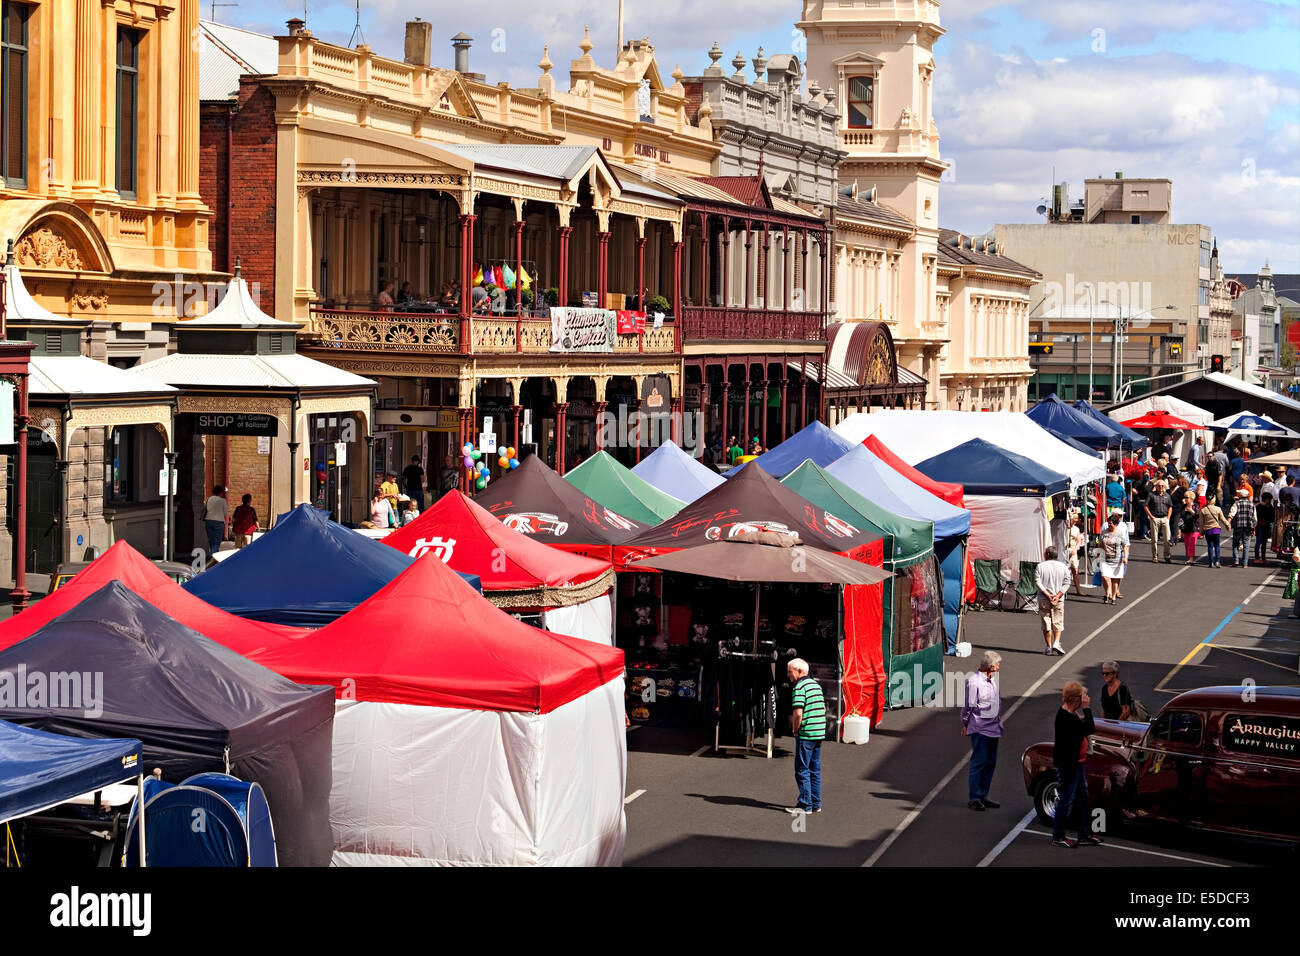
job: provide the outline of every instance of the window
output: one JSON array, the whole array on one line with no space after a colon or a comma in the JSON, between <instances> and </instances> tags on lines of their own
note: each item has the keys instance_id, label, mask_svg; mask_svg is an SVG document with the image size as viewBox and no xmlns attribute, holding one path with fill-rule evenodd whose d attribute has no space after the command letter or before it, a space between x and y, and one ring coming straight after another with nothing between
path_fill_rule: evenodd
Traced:
<instances>
[{"instance_id":1,"label":"window","mask_svg":"<svg viewBox=\"0 0 1300 956\"><path fill-rule=\"evenodd\" d=\"M1207 280L1201 280L1199 284L1198 301L1198 305L1209 305L1209 284Z\"/></svg>"},{"instance_id":2,"label":"window","mask_svg":"<svg viewBox=\"0 0 1300 956\"><path fill-rule=\"evenodd\" d=\"M849 80L848 111L848 127L853 128L869 129L873 127L873 95L874 77L854 77Z\"/></svg>"},{"instance_id":3,"label":"window","mask_svg":"<svg viewBox=\"0 0 1300 956\"><path fill-rule=\"evenodd\" d=\"M134 472L135 435L131 427L124 426L113 429L109 439L108 450L105 461L107 497L110 502L130 502L136 500L135 489L133 484Z\"/></svg>"},{"instance_id":4,"label":"window","mask_svg":"<svg viewBox=\"0 0 1300 956\"><path fill-rule=\"evenodd\" d=\"M1202 240L1200 243L1200 256L1199 263L1201 268L1208 268L1210 264L1212 252L1212 247L1209 241Z\"/></svg>"},{"instance_id":5,"label":"window","mask_svg":"<svg viewBox=\"0 0 1300 956\"><path fill-rule=\"evenodd\" d=\"M27 187L26 153L27 141L27 54L29 6L5 1L0 12L3 23L0 38L0 111L3 115L3 123L0 132L0 176L6 185L21 188Z\"/></svg>"},{"instance_id":6,"label":"window","mask_svg":"<svg viewBox=\"0 0 1300 956\"><path fill-rule=\"evenodd\" d=\"M1185 746L1195 746L1200 744L1202 732L1202 721L1199 714L1187 712L1170 712L1160 715L1152 729L1152 738L1165 742Z\"/></svg>"},{"instance_id":7,"label":"window","mask_svg":"<svg viewBox=\"0 0 1300 956\"><path fill-rule=\"evenodd\" d=\"M1131 224L1141 224L1141 216L1137 214L1131 214Z\"/></svg>"},{"instance_id":8,"label":"window","mask_svg":"<svg viewBox=\"0 0 1300 956\"><path fill-rule=\"evenodd\" d=\"M117 166L116 187L119 195L134 200L137 187L137 163L138 59L140 35L138 31L120 26L117 33L117 96L116 141Z\"/></svg>"}]
</instances>

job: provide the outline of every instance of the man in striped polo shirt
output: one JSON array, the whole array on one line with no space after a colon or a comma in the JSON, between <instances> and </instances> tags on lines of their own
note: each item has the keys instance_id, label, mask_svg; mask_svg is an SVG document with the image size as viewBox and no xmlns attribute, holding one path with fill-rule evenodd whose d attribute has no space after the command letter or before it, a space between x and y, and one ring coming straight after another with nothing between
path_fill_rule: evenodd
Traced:
<instances>
[{"instance_id":1,"label":"man in striped polo shirt","mask_svg":"<svg viewBox=\"0 0 1300 956\"><path fill-rule=\"evenodd\" d=\"M790 814L821 812L821 766L820 753L821 743L825 736L827 716L824 696L819 684L809 676L809 665L803 659L797 658L789 661L787 673L794 686L793 698L792 729L796 738L795 775L798 788L798 805L789 809Z\"/></svg>"}]
</instances>

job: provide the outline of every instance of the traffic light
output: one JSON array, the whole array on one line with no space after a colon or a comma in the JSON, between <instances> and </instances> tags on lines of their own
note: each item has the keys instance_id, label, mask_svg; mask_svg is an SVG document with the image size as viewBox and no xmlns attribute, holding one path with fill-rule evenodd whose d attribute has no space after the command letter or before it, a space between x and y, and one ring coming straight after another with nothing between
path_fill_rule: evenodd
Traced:
<instances>
[{"instance_id":1,"label":"traffic light","mask_svg":"<svg viewBox=\"0 0 1300 956\"><path fill-rule=\"evenodd\" d=\"M1224 356L1222 355L1216 354L1211 356L1210 367L1210 372L1223 372L1224 364Z\"/></svg>"},{"instance_id":2,"label":"traffic light","mask_svg":"<svg viewBox=\"0 0 1300 956\"><path fill-rule=\"evenodd\" d=\"M1029 342L1029 355L1050 355L1053 351L1053 345L1050 343L1036 342Z\"/></svg>"}]
</instances>

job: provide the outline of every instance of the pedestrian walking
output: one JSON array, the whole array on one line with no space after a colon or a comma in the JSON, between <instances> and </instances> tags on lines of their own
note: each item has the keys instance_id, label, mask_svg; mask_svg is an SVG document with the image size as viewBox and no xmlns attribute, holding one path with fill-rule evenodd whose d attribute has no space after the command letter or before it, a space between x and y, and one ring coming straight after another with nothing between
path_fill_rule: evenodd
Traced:
<instances>
[{"instance_id":1,"label":"pedestrian walking","mask_svg":"<svg viewBox=\"0 0 1300 956\"><path fill-rule=\"evenodd\" d=\"M1232 543L1233 567L1246 567L1248 559L1248 549L1255 530L1257 513L1248 488L1240 488L1237 492L1237 496L1228 513L1228 518L1231 525L1233 541Z\"/></svg>"},{"instance_id":2,"label":"pedestrian walking","mask_svg":"<svg viewBox=\"0 0 1300 956\"><path fill-rule=\"evenodd\" d=\"M1204 468L1206 461L1206 454L1203 437L1198 436L1194 441L1193 445L1189 452L1188 459L1188 471L1194 474L1199 470Z\"/></svg>"},{"instance_id":3,"label":"pedestrian walking","mask_svg":"<svg viewBox=\"0 0 1300 956\"><path fill-rule=\"evenodd\" d=\"M1129 547L1126 537L1120 532L1121 518L1120 512L1113 512L1108 518L1108 527L1103 533L1100 540L1102 552L1100 558L1100 567L1105 592L1103 603L1115 605L1119 590L1119 582L1123 575L1127 564Z\"/></svg>"},{"instance_id":4,"label":"pedestrian walking","mask_svg":"<svg viewBox=\"0 0 1300 956\"><path fill-rule=\"evenodd\" d=\"M1229 481L1229 469L1230 461L1227 453L1222 443L1218 443L1211 458L1207 463L1207 475L1210 479L1210 489L1215 492L1220 501L1224 500L1224 494Z\"/></svg>"},{"instance_id":5,"label":"pedestrian walking","mask_svg":"<svg viewBox=\"0 0 1300 956\"><path fill-rule=\"evenodd\" d=\"M1276 509L1274 503L1274 496L1266 491L1262 491L1260 503L1256 507L1257 522L1256 526L1254 555L1256 563L1266 563L1268 556L1268 543L1272 534L1276 517Z\"/></svg>"},{"instance_id":6,"label":"pedestrian walking","mask_svg":"<svg viewBox=\"0 0 1300 956\"><path fill-rule=\"evenodd\" d=\"M1186 507L1188 499L1191 493L1189 482L1186 476L1179 476L1170 489L1170 497L1173 505L1170 520L1170 527L1173 544L1180 543L1182 536L1181 529L1183 512Z\"/></svg>"},{"instance_id":7,"label":"pedestrian walking","mask_svg":"<svg viewBox=\"0 0 1300 956\"><path fill-rule=\"evenodd\" d=\"M1205 539L1207 547L1207 566L1217 568L1221 567L1221 538L1223 533L1230 533L1232 528L1218 503L1218 499L1212 496L1201 510L1198 521L1200 530Z\"/></svg>"},{"instance_id":8,"label":"pedestrian walking","mask_svg":"<svg viewBox=\"0 0 1300 956\"><path fill-rule=\"evenodd\" d=\"M968 778L968 807L972 810L998 809L1001 804L988 797L996 765L999 742L1003 732L999 681L994 677L1000 669L1001 655L990 650L983 653L978 672L967 679L965 687L965 704L961 712L962 734L970 737L972 750Z\"/></svg>"},{"instance_id":9,"label":"pedestrian walking","mask_svg":"<svg viewBox=\"0 0 1300 956\"><path fill-rule=\"evenodd\" d=\"M231 529L234 536L235 545L237 549L242 549L250 543L252 534L257 530L258 522L256 511L251 505L252 495L246 493L242 497L240 506L235 509L231 521Z\"/></svg>"},{"instance_id":10,"label":"pedestrian walking","mask_svg":"<svg viewBox=\"0 0 1300 956\"><path fill-rule=\"evenodd\" d=\"M1186 559L1185 564L1189 566L1194 564L1196 556L1196 547L1200 536L1199 523L1200 509L1194 503L1184 510L1182 517L1182 530Z\"/></svg>"},{"instance_id":11,"label":"pedestrian walking","mask_svg":"<svg viewBox=\"0 0 1300 956\"><path fill-rule=\"evenodd\" d=\"M826 707L823 693L819 684L809 676L809 666L802 658L795 658L787 665L787 674L794 686L792 720L792 730L796 738L795 772L799 803L788 811L794 813L821 813L821 744L826 732Z\"/></svg>"},{"instance_id":12,"label":"pedestrian walking","mask_svg":"<svg viewBox=\"0 0 1300 956\"><path fill-rule=\"evenodd\" d=\"M1089 737L1095 730L1089 695L1078 681L1068 681L1062 691L1062 705L1055 716L1053 760L1058 780L1058 800L1054 819L1052 846L1071 848L1078 846L1100 845L1103 841L1090 832L1085 766ZM1065 837L1066 828L1071 826L1076 830L1078 840L1072 841Z\"/></svg>"},{"instance_id":13,"label":"pedestrian walking","mask_svg":"<svg viewBox=\"0 0 1300 956\"><path fill-rule=\"evenodd\" d=\"M1101 705L1104 719L1128 720L1132 717L1133 697L1126 685L1120 680L1118 663L1112 660L1103 662L1101 666L1101 674L1104 682L1101 694Z\"/></svg>"},{"instance_id":14,"label":"pedestrian walking","mask_svg":"<svg viewBox=\"0 0 1300 956\"><path fill-rule=\"evenodd\" d=\"M381 489L388 500L391 512L395 515L397 510L398 497L401 492L397 483L397 474L391 470L386 473L386 478L381 485Z\"/></svg>"},{"instance_id":15,"label":"pedestrian walking","mask_svg":"<svg viewBox=\"0 0 1300 956\"><path fill-rule=\"evenodd\" d=\"M1195 492L1196 504L1202 508L1206 504L1208 488L1210 483L1205 468L1197 467L1195 474Z\"/></svg>"},{"instance_id":16,"label":"pedestrian walking","mask_svg":"<svg viewBox=\"0 0 1300 956\"><path fill-rule=\"evenodd\" d=\"M225 532L228 515L228 504L223 486L217 484L213 489L213 494L205 501L204 516L205 529L208 543L208 555L210 559L219 552L221 544L225 537Z\"/></svg>"},{"instance_id":17,"label":"pedestrian walking","mask_svg":"<svg viewBox=\"0 0 1300 956\"><path fill-rule=\"evenodd\" d=\"M1279 496L1279 503L1289 505L1295 507L1300 507L1300 486L1297 486L1295 475L1287 474L1285 478L1285 485L1280 487Z\"/></svg>"},{"instance_id":18,"label":"pedestrian walking","mask_svg":"<svg viewBox=\"0 0 1300 956\"><path fill-rule=\"evenodd\" d=\"M1259 490L1259 497L1261 501L1264 494L1270 494L1275 503L1279 497L1279 487L1275 481L1272 472L1266 469L1261 473L1261 484Z\"/></svg>"},{"instance_id":19,"label":"pedestrian walking","mask_svg":"<svg viewBox=\"0 0 1300 956\"><path fill-rule=\"evenodd\" d=\"M1114 472L1108 478L1105 488L1107 509L1112 510L1122 509L1124 505L1126 494L1125 488L1119 472Z\"/></svg>"},{"instance_id":20,"label":"pedestrian walking","mask_svg":"<svg viewBox=\"0 0 1300 956\"><path fill-rule=\"evenodd\" d=\"M406 494L414 502L417 511L422 511L425 505L424 494L424 482L425 470L421 467L419 455L411 455L410 464L402 471Z\"/></svg>"},{"instance_id":21,"label":"pedestrian walking","mask_svg":"<svg viewBox=\"0 0 1300 956\"><path fill-rule=\"evenodd\" d=\"M1036 569L1037 603L1046 645L1045 654L1065 655L1061 643L1064 621L1065 596L1070 582L1069 566L1059 560L1056 549L1049 546L1044 553L1044 559Z\"/></svg>"},{"instance_id":22,"label":"pedestrian walking","mask_svg":"<svg viewBox=\"0 0 1300 956\"><path fill-rule=\"evenodd\" d=\"M1151 531L1152 557L1153 563L1160 563L1160 543L1163 539L1163 551L1165 564L1171 562L1170 516L1173 509L1172 499L1166 489L1166 480L1158 479L1154 484L1153 489L1148 495L1143 506Z\"/></svg>"},{"instance_id":23,"label":"pedestrian walking","mask_svg":"<svg viewBox=\"0 0 1300 956\"><path fill-rule=\"evenodd\" d=\"M1071 519L1069 533L1069 554L1068 565L1070 570L1073 593L1079 596L1083 596L1079 579L1080 562L1085 559L1086 551L1087 537L1083 529L1083 519L1081 513L1075 512Z\"/></svg>"},{"instance_id":24,"label":"pedestrian walking","mask_svg":"<svg viewBox=\"0 0 1300 956\"><path fill-rule=\"evenodd\" d=\"M1147 474L1143 471L1134 475L1131 485L1129 514L1131 514L1135 524L1134 539L1143 540L1147 538L1150 525L1150 520L1145 507L1145 502L1150 490Z\"/></svg>"},{"instance_id":25,"label":"pedestrian walking","mask_svg":"<svg viewBox=\"0 0 1300 956\"><path fill-rule=\"evenodd\" d=\"M394 513L382 486L376 486L370 504L370 516L369 527L374 528L385 529L392 526Z\"/></svg>"}]
</instances>

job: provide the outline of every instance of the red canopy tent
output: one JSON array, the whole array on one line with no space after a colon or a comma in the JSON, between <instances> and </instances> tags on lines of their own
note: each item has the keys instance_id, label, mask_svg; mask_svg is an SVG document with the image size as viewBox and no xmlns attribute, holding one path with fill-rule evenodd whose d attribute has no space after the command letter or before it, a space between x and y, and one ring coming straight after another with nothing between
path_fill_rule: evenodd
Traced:
<instances>
[{"instance_id":1,"label":"red canopy tent","mask_svg":"<svg viewBox=\"0 0 1300 956\"><path fill-rule=\"evenodd\" d=\"M514 611L539 612L546 629L611 644L612 613L610 595L615 582L611 563L558 550L511 529L458 490L448 492L410 524L385 537L382 542L416 559L430 550L453 570L479 576L485 597L496 606Z\"/></svg>"},{"instance_id":2,"label":"red canopy tent","mask_svg":"<svg viewBox=\"0 0 1300 956\"><path fill-rule=\"evenodd\" d=\"M862 443L875 456L918 486L957 507L964 507L964 487L959 484L938 481L930 478L910 465L894 453L875 435L869 435ZM962 599L969 602L975 600L976 594L973 563L968 551L963 575L964 583Z\"/></svg>"},{"instance_id":3,"label":"red canopy tent","mask_svg":"<svg viewBox=\"0 0 1300 956\"><path fill-rule=\"evenodd\" d=\"M1195 424L1163 410L1156 409L1148 412L1136 418L1119 423L1126 427L1134 429L1198 430L1206 426Z\"/></svg>"},{"instance_id":4,"label":"red canopy tent","mask_svg":"<svg viewBox=\"0 0 1300 956\"><path fill-rule=\"evenodd\" d=\"M843 555L877 567L883 567L883 540L875 534L858 529L800 497L762 469L752 463L660 525L646 531L619 547L619 570L636 570L640 558L716 541L769 531L796 532L805 545ZM870 715L873 725L878 724L886 704L886 677L881 640L883 621L883 585L850 585L843 589L843 632L842 677L846 714Z\"/></svg>"},{"instance_id":5,"label":"red canopy tent","mask_svg":"<svg viewBox=\"0 0 1300 956\"><path fill-rule=\"evenodd\" d=\"M195 631L247 656L294 640L310 633L310 629L277 625L240 618L216 607L189 593L125 541L118 541L99 558L64 585L23 612L0 623L0 650L5 649L30 635L55 618L69 611L110 582L116 580L167 615Z\"/></svg>"},{"instance_id":6,"label":"red canopy tent","mask_svg":"<svg viewBox=\"0 0 1300 956\"><path fill-rule=\"evenodd\" d=\"M300 640L268 649L254 659L293 681L334 685L339 699L334 729L334 785L331 800L335 865L490 864L620 865L625 832L626 741L623 714L623 651L528 626L493 606L433 554L425 554L385 587L349 613Z\"/></svg>"}]
</instances>

